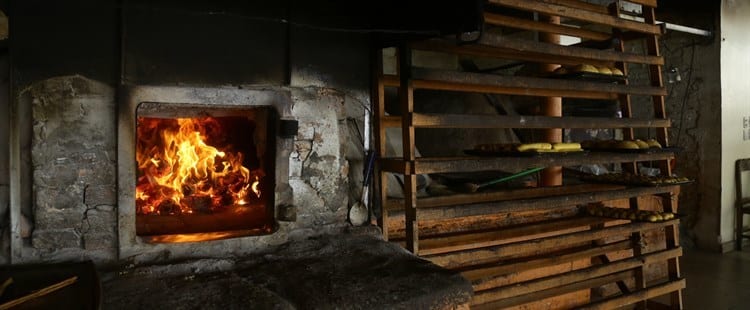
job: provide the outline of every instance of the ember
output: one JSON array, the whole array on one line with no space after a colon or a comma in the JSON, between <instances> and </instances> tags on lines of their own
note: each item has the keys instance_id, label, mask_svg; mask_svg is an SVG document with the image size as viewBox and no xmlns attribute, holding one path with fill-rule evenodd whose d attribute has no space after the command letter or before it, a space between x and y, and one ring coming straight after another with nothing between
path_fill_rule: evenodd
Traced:
<instances>
[{"instance_id":1,"label":"ember","mask_svg":"<svg viewBox=\"0 0 750 310\"><path fill-rule=\"evenodd\" d=\"M138 171L136 190L136 205L138 215L212 214L226 211L234 207L246 205L260 199L259 183L265 175L261 169L252 170L244 165L246 155L239 151L233 150L233 146L228 144L225 136L227 132L220 121L212 117L170 119L138 117L136 156Z\"/></svg>"}]
</instances>

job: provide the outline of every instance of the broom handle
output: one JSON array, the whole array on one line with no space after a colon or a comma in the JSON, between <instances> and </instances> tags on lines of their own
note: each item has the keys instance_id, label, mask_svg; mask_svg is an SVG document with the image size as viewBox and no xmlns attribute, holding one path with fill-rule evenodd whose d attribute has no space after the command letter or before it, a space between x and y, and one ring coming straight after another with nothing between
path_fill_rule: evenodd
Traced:
<instances>
[{"instance_id":1,"label":"broom handle","mask_svg":"<svg viewBox=\"0 0 750 310\"><path fill-rule=\"evenodd\" d=\"M483 183L478 185L478 187L483 187L503 182L511 180L520 177L535 173L544 169L546 169L544 167L541 167L537 168L532 168L512 175L504 177L494 180Z\"/></svg>"}]
</instances>

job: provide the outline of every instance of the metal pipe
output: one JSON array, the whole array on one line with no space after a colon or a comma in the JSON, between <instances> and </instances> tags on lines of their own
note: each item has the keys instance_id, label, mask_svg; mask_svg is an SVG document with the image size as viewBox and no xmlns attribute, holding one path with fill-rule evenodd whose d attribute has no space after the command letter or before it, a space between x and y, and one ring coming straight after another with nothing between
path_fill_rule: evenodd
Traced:
<instances>
[{"instance_id":1,"label":"metal pipe","mask_svg":"<svg viewBox=\"0 0 750 310\"><path fill-rule=\"evenodd\" d=\"M703 36L710 37L714 34L710 31L692 27L675 24L660 21L656 21L656 25L663 24L666 29L681 32ZM644 22L644 18L640 17L633 16L625 14L619 14L620 18L641 22Z\"/></svg>"}]
</instances>

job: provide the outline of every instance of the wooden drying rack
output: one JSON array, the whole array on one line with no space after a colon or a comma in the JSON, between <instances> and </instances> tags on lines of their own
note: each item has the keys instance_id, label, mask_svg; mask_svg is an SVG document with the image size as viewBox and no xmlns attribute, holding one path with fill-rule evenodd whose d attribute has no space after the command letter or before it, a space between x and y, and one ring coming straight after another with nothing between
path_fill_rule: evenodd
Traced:
<instances>
[{"instance_id":1,"label":"wooden drying rack","mask_svg":"<svg viewBox=\"0 0 750 310\"><path fill-rule=\"evenodd\" d=\"M665 61L659 52L658 41L664 30L655 20L656 0L629 1L643 5L643 23L621 18L617 2L607 7L576 0L489 0L488 5L548 15L611 28L611 32L573 27L493 13L485 13L485 28L502 27L580 37L583 43L569 46L513 38L487 31L473 44L458 44L452 39L429 39L400 46L397 53L398 75L385 75L382 71L382 53L377 53L373 91L376 147L379 155L376 184L382 212L379 222L386 238L400 243L410 251L444 267L460 271L474 285L475 293L471 308L490 309L512 307L616 282L619 293L592 298L573 307L589 309L606 309L631 304L652 308L683 308L682 296L685 280L681 278L678 261L682 253L678 240L678 220L644 223L577 215L549 218L521 225L453 232L421 231L427 221L467 220L478 217L525 212L569 210L579 204L626 199L631 210L643 209L638 197L657 197L664 212L676 212L679 186L641 187L600 184L569 185L421 198L417 198L417 174L495 170L515 171L527 168L602 163L621 163L624 170L635 173L637 162L654 162L669 176L674 153L591 153L579 156L551 157L470 157L434 158L416 157L414 128L621 128L625 139L634 139L633 128L653 128L661 145L668 146L668 128L672 125L666 114L664 98L666 93L661 72ZM615 100L619 102L623 118L433 114L415 113L413 92L419 89L529 96ZM616 67L628 75L628 64L647 65L649 73L648 85L614 84L535 77L510 77L488 74L421 69L411 66L412 50L434 51L461 55L566 65L587 64ZM589 259L590 264L581 268L509 283L507 275ZM632 119L631 96L649 96L653 104L653 119ZM403 155L386 158L386 128L402 128ZM405 199L396 199L385 197L388 173L403 174ZM385 111L385 91L386 87L397 88L401 116L386 116ZM655 231L662 235L664 246L659 250L644 252L642 234ZM666 263L667 278L647 282L646 266ZM646 54L626 53L626 46L632 42L644 42ZM614 49L596 49L597 41L614 42ZM610 261L608 254L627 251L629 257ZM402 219L404 232L399 236L392 227ZM668 294L668 305L655 302L652 298Z\"/></svg>"}]
</instances>

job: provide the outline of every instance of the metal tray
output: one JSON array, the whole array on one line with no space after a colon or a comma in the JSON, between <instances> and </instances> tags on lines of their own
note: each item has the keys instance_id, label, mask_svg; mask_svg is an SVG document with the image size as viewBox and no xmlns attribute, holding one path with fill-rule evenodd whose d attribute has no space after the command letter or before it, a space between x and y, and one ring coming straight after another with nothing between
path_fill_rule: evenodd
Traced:
<instances>
[{"instance_id":1,"label":"metal tray","mask_svg":"<svg viewBox=\"0 0 750 310\"><path fill-rule=\"evenodd\" d=\"M624 153L635 153L644 154L667 153L677 153L682 151L682 148L678 147L668 147L664 148L660 148L638 149L632 149L610 148L590 148L584 150L594 152L601 152Z\"/></svg>"},{"instance_id":2,"label":"metal tray","mask_svg":"<svg viewBox=\"0 0 750 310\"><path fill-rule=\"evenodd\" d=\"M574 151L562 152L535 152L531 151L527 152L521 152L515 151L511 152L491 151L486 151L476 150L470 149L472 150L464 150L463 152L468 155L474 156L491 157L540 157L555 158L565 156L577 156L589 153L587 150Z\"/></svg>"}]
</instances>

